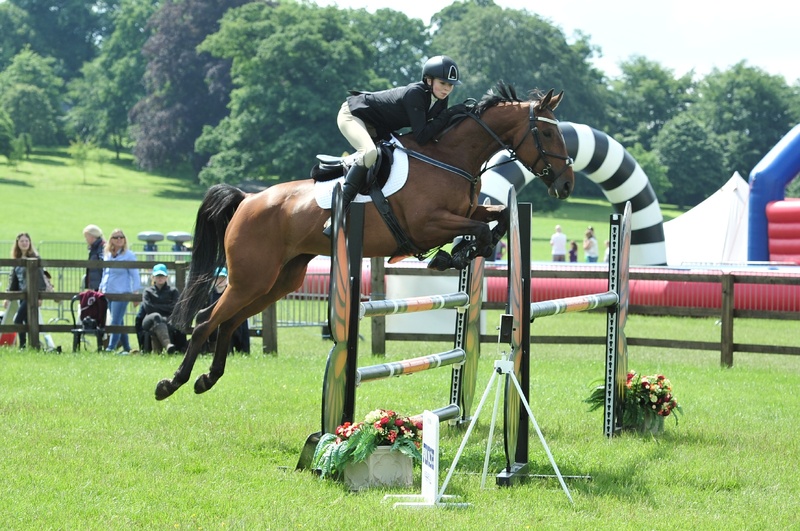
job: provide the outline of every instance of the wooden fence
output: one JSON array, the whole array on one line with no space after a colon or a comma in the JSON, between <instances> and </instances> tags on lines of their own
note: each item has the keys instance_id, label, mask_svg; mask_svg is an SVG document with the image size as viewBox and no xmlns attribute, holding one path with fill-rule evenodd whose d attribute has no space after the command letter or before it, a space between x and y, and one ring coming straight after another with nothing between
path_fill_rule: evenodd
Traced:
<instances>
[{"instance_id":1,"label":"wooden fence","mask_svg":"<svg viewBox=\"0 0 800 531\"><path fill-rule=\"evenodd\" d=\"M633 269L630 274L630 281L668 281L718 284L722 302L719 308L643 305L629 305L629 314L692 317L717 317L721 324L720 341L701 341L686 339L663 339L627 337L628 345L667 348L720 351L720 364L729 367L733 365L733 352L800 355L800 347L763 344L734 343L734 328L735 318L749 318L783 320L800 320L800 312L738 309L734 307L734 295L736 284L800 286L800 276L770 276L739 273L682 274L674 271L653 272L650 267L648 272L638 272ZM452 334L429 334L387 333L383 316L372 321L372 346L374 355L385 353L386 340L452 341ZM427 276L432 275L455 275L455 272L436 272L421 268L385 267L383 260L372 260L371 269L373 294L385 294L385 275ZM533 269L532 279L607 279L607 272L599 270L595 271L576 270L543 271ZM580 336L532 335L531 342L535 344L605 344L605 336ZM483 309L505 310L505 303L495 302L485 302ZM505 270L486 269L485 277L506 277ZM481 343L497 343L497 334L481 334Z\"/></svg>"},{"instance_id":2,"label":"wooden fence","mask_svg":"<svg viewBox=\"0 0 800 531\"><path fill-rule=\"evenodd\" d=\"M0 259L0 269L4 270L16 266L26 266L27 290L22 292L0 291L0 300L38 300L70 303L78 291L61 291L64 287L56 285L56 291L52 292L39 291L39 270L43 268L51 272L58 269L67 269L73 272L83 271L87 268L138 268L143 277L149 278L151 269L158 263L166 264L168 270L174 272L174 285L180 292L184 289L189 266L188 262L180 261L173 262L145 260L109 262L103 261L26 259ZM27 324L23 325L8 324L0 326L0 333L11 332L27 332L29 336L29 343L32 348L41 348L39 333L71 333L74 324L39 324L39 307L35 303L27 306L28 315ZM260 328L252 329L249 335L262 338L264 352L277 352L277 318L274 305L262 313L262 322L270 324L266 328L267 336L263 335L264 330ZM105 294L109 302L122 300L137 303L141 302L142 294ZM135 327L131 325L109 326L104 327L108 333L128 333L135 334ZM76 285L79 275L69 275Z\"/></svg>"},{"instance_id":3,"label":"wooden fence","mask_svg":"<svg viewBox=\"0 0 800 531\"><path fill-rule=\"evenodd\" d=\"M782 320L800 320L800 312L738 309L734 304L734 293L737 285L761 285L800 286L800 275L792 276L780 275L770 276L741 273L682 274L677 272L657 271L637 272L634 267L630 275L631 281L665 281L711 283L718 284L722 302L720 308L713 308L643 305L630 305L629 314L693 317L716 317L721 321L720 341L700 341L688 339L659 339L639 337L627 337L629 345L640 346L719 351L721 365L732 366L735 352L800 355L800 347L741 343L734 343L734 326L736 318L748 318ZM138 268L146 274L157 263L164 263L170 271L175 271L174 284L181 291L184 287L189 264L183 261L167 262L144 261L128 262L93 262L82 260L0 259L0 270L6 270L13 266L24 265L27 269L27 278L32 279L25 292L0 292L0 299L21 299L34 300L37 296L43 300L70 301L77 291L60 291L50 292L39 292L37 283L39 267L51 270L62 268L81 271L88 267ZM433 275L456 276L456 271L438 272L420 268L386 267L382 259L371 259L371 298L378 301L385 295L385 275L403 275L424 276ZM385 353L386 340L452 341L452 334L428 334L386 333L385 317L372 317L372 352L379 355ZM27 332L30 336L30 346L39 348L39 333L70 333L72 324L38 324L38 305L28 305L28 325L0 325L0 332ZM251 328L251 336L262 338L262 352L275 354L278 350L277 337L278 323L276 306L274 305L261 314L261 326ZM604 271L568 270L550 271L532 270L532 278L591 279L604 279L608 274ZM606 341L604 336L547 336L535 335L530 340L535 344L602 344ZM141 294L107 294L109 300L141 301ZM135 333L134 326L107 326L108 333ZM488 302L483 305L484 309L505 310L504 302ZM486 269L485 277L505 277L505 270ZM481 334L481 343L497 343L497 334ZM300 296L293 298L301 305L304 299Z\"/></svg>"}]
</instances>

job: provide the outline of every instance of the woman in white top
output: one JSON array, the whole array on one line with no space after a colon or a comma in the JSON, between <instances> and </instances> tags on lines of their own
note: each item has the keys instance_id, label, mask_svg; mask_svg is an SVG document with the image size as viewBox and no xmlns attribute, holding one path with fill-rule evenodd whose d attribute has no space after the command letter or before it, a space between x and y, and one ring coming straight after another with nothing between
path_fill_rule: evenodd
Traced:
<instances>
[{"instance_id":1,"label":"woman in white top","mask_svg":"<svg viewBox=\"0 0 800 531\"><path fill-rule=\"evenodd\" d=\"M585 234L585 238L583 244L584 253L586 261L593 263L598 261L598 244L592 230L587 230Z\"/></svg>"}]
</instances>

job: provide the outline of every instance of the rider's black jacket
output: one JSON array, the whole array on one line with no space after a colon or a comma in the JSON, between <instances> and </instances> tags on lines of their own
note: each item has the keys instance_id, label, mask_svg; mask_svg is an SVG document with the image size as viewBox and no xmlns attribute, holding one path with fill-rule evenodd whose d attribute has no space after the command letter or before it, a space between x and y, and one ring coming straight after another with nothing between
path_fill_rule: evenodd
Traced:
<instances>
[{"instance_id":1,"label":"rider's black jacket","mask_svg":"<svg viewBox=\"0 0 800 531\"><path fill-rule=\"evenodd\" d=\"M432 97L431 87L421 81L404 86L377 92L352 92L347 101L352 114L375 128L378 138L388 139L391 134L403 128L410 127L414 138L422 146L435 137L446 125L452 113L446 112L449 98L438 100Z\"/></svg>"}]
</instances>

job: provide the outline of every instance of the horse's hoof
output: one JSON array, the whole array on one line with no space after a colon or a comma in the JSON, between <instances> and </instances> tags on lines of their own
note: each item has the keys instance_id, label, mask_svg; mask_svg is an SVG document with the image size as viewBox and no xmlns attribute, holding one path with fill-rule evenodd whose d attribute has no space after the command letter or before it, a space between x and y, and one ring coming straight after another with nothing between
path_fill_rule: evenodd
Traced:
<instances>
[{"instance_id":1,"label":"horse's hoof","mask_svg":"<svg viewBox=\"0 0 800 531\"><path fill-rule=\"evenodd\" d=\"M194 386L194 390L196 394L201 394L207 391L213 387L214 383L211 379L207 374L202 374L196 379Z\"/></svg>"},{"instance_id":2,"label":"horse's hoof","mask_svg":"<svg viewBox=\"0 0 800 531\"><path fill-rule=\"evenodd\" d=\"M452 267L452 260L450 255L446 251L439 250L436 255L432 258L427 267L428 269L432 269L440 271L444 271Z\"/></svg>"},{"instance_id":3,"label":"horse's hoof","mask_svg":"<svg viewBox=\"0 0 800 531\"><path fill-rule=\"evenodd\" d=\"M453 262L452 267L457 270L460 271L466 268L469 264L472 261L466 257L462 255L462 256L453 257Z\"/></svg>"},{"instance_id":4,"label":"horse's hoof","mask_svg":"<svg viewBox=\"0 0 800 531\"><path fill-rule=\"evenodd\" d=\"M477 253L477 255L486 258L490 258L494 256L495 248L494 246L487 246Z\"/></svg>"},{"instance_id":5,"label":"horse's hoof","mask_svg":"<svg viewBox=\"0 0 800 531\"><path fill-rule=\"evenodd\" d=\"M171 380L167 379L162 379L157 385L155 391L155 396L158 401L163 400L167 398L173 394L177 390L179 386L175 385Z\"/></svg>"}]
</instances>

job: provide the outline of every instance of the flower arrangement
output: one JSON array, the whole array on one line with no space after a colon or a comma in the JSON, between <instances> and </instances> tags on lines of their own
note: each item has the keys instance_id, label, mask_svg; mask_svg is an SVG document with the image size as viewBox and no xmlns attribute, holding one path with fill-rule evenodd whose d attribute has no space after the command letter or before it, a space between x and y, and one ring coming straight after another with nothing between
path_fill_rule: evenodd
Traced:
<instances>
[{"instance_id":1,"label":"flower arrangement","mask_svg":"<svg viewBox=\"0 0 800 531\"><path fill-rule=\"evenodd\" d=\"M681 407L673 394L671 381L662 374L647 376L638 374L634 371L629 371L627 375L622 408L623 414L622 422L623 428L635 429L655 433L662 431L664 418L675 412L683 414ZM595 387L590 395L585 401L591 405L590 412L603 407L605 403L605 385L600 385ZM677 413L674 417L677 425Z\"/></svg>"},{"instance_id":2,"label":"flower arrangement","mask_svg":"<svg viewBox=\"0 0 800 531\"><path fill-rule=\"evenodd\" d=\"M398 414L392 410L376 409L366 415L364 421L354 424L347 422L337 427L334 434L325 434L321 437L314 454L313 467L319 470L322 477L331 476L340 477L348 463L364 462L375 450L378 446L390 446L392 451L398 451L416 460L421 460L422 422Z\"/></svg>"}]
</instances>

